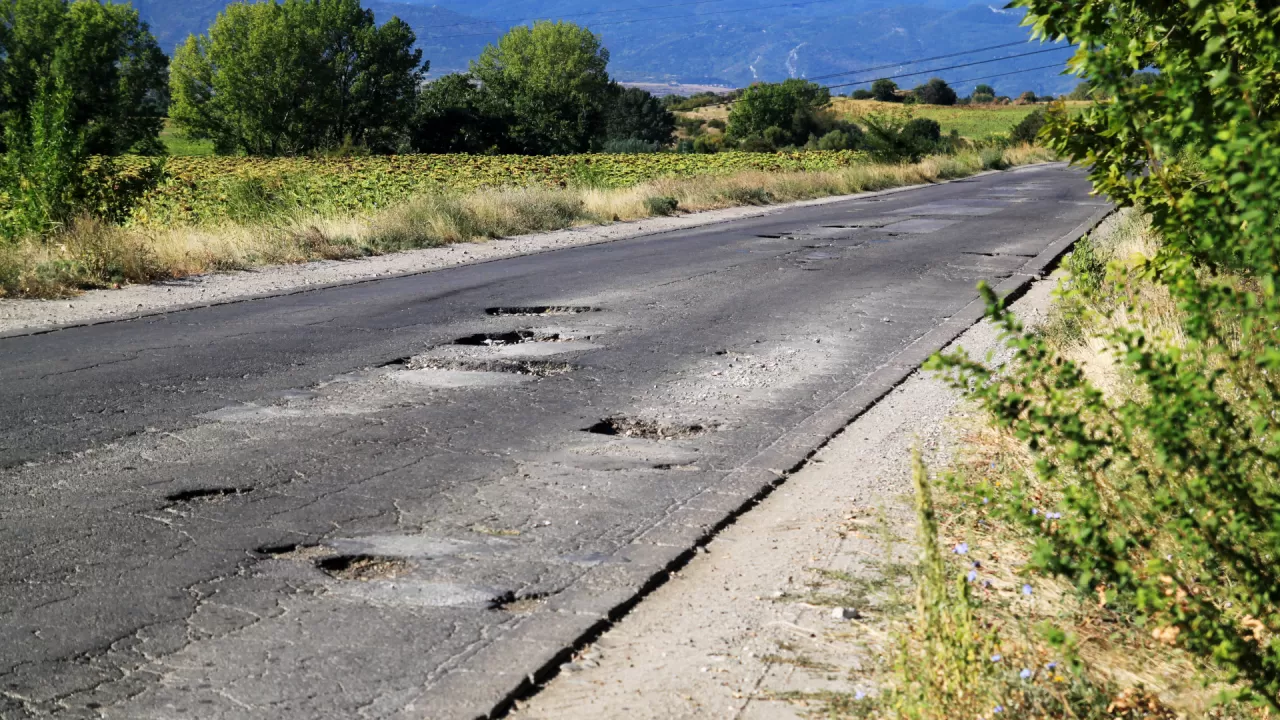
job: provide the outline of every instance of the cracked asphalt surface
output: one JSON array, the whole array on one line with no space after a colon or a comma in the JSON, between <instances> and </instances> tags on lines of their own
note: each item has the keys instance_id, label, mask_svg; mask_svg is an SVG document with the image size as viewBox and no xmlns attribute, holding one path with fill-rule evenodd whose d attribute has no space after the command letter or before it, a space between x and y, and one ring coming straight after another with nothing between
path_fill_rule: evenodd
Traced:
<instances>
[{"instance_id":1,"label":"cracked asphalt surface","mask_svg":"<svg viewBox=\"0 0 1280 720\"><path fill-rule=\"evenodd\" d=\"M814 417L904 360L902 353L972 306L977 281L1008 282L1034 257L1104 212L1082 172L1053 164L817 207L782 209L765 217L404 277L0 340L0 698L1 717L214 718L467 718L488 715L563 659L566 649L603 626L670 566L832 433Z\"/></svg>"}]
</instances>

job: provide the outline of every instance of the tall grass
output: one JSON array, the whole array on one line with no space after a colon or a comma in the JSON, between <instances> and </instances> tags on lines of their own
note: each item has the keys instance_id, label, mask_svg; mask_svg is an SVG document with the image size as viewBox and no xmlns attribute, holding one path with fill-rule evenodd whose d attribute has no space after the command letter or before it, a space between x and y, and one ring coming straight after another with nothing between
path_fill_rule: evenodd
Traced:
<instances>
[{"instance_id":1,"label":"tall grass","mask_svg":"<svg viewBox=\"0 0 1280 720\"><path fill-rule=\"evenodd\" d=\"M371 215L319 214L301 211L275 199L280 194L271 188L246 186L229 195L228 213L239 220L214 227L186 227L157 230L126 228L82 218L51 239L28 239L0 245L0 296L48 298L71 295L82 290L168 279L213 272L324 259L346 259L582 226L746 205L761 205L856 193L957 178L987 169L1051 159L1051 155L1037 148L1016 147L997 154L971 152L927 158L913 165L871 164L824 172L769 173L757 172L689 179L663 179L623 188L595 187L588 183L561 189L513 189L427 195Z\"/></svg>"}]
</instances>

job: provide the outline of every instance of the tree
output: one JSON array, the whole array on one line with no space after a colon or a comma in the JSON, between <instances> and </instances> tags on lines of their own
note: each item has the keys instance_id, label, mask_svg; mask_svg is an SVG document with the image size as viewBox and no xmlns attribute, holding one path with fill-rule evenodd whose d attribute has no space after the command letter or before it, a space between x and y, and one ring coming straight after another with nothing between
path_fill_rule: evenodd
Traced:
<instances>
[{"instance_id":1,"label":"tree","mask_svg":"<svg viewBox=\"0 0 1280 720\"><path fill-rule=\"evenodd\" d=\"M361 9L358 0L272 0L253 4L235 3L220 14L206 36L193 36L176 52L170 81L174 101L170 116L190 138L212 140L220 153L240 151L253 155L297 154L349 143L383 152L397 149L416 109L417 92L425 70L412 30L396 18L378 28L371 11Z\"/></svg>"},{"instance_id":2,"label":"tree","mask_svg":"<svg viewBox=\"0 0 1280 720\"><path fill-rule=\"evenodd\" d=\"M942 78L932 78L926 83L916 88L914 93L920 103L934 105L943 105L947 106L954 105L957 99L957 94Z\"/></svg>"},{"instance_id":3,"label":"tree","mask_svg":"<svg viewBox=\"0 0 1280 720\"><path fill-rule=\"evenodd\" d=\"M850 95L851 99L858 100L867 100L872 99L875 97L872 92L866 89L855 89Z\"/></svg>"},{"instance_id":4,"label":"tree","mask_svg":"<svg viewBox=\"0 0 1280 720\"><path fill-rule=\"evenodd\" d=\"M586 151L603 140L610 104L614 97L607 69L609 54L595 34L572 23L543 21L528 27L515 27L495 45L488 46L471 66L471 72L508 124L507 145L513 151L532 154L562 154Z\"/></svg>"},{"instance_id":5,"label":"tree","mask_svg":"<svg viewBox=\"0 0 1280 720\"><path fill-rule=\"evenodd\" d=\"M670 145L676 126L675 116L652 94L640 88L627 88L615 87L616 96L609 111L606 122L606 135L609 140L619 140L634 139L663 146Z\"/></svg>"},{"instance_id":6,"label":"tree","mask_svg":"<svg viewBox=\"0 0 1280 720\"><path fill-rule=\"evenodd\" d=\"M1093 97L1093 85L1087 81L1083 81L1078 84L1067 97L1070 100L1078 101L1089 100Z\"/></svg>"},{"instance_id":7,"label":"tree","mask_svg":"<svg viewBox=\"0 0 1280 720\"><path fill-rule=\"evenodd\" d=\"M993 103L997 100L994 95L976 93L971 98L971 102L974 104L988 104Z\"/></svg>"},{"instance_id":8,"label":"tree","mask_svg":"<svg viewBox=\"0 0 1280 720\"><path fill-rule=\"evenodd\" d=\"M994 88L988 84L978 84L973 91L973 95L989 95L994 98L996 96L996 92Z\"/></svg>"},{"instance_id":9,"label":"tree","mask_svg":"<svg viewBox=\"0 0 1280 720\"><path fill-rule=\"evenodd\" d=\"M412 123L411 138L412 147L416 152L433 153L486 153L499 149L506 135L506 123L498 111L491 106L488 97L469 74L450 74L427 84L420 93L417 112Z\"/></svg>"},{"instance_id":10,"label":"tree","mask_svg":"<svg viewBox=\"0 0 1280 720\"><path fill-rule=\"evenodd\" d=\"M897 93L898 87L896 83L888 79L878 79L872 83L871 92L874 99L883 102L895 102L898 100Z\"/></svg>"},{"instance_id":11,"label":"tree","mask_svg":"<svg viewBox=\"0 0 1280 720\"><path fill-rule=\"evenodd\" d=\"M790 79L780 83L760 83L747 88L731 109L728 122L728 136L738 139L756 136L767 137L770 130L776 128L770 141L776 145L804 144L812 133L820 127L816 114L830 103L830 91L825 87L802 79Z\"/></svg>"},{"instance_id":12,"label":"tree","mask_svg":"<svg viewBox=\"0 0 1280 720\"><path fill-rule=\"evenodd\" d=\"M27 123L42 82L50 80L70 97L64 116L72 133L83 132L86 153L113 155L130 151L157 152L160 146L158 138L169 101L166 79L168 60L135 10L128 5L94 0L0 0L0 124L7 128Z\"/></svg>"}]
</instances>

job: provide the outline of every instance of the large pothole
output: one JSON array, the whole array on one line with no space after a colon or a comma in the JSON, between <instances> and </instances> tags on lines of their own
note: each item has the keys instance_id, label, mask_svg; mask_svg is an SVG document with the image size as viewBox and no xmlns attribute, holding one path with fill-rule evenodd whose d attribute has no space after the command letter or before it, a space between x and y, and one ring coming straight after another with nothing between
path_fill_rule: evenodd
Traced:
<instances>
[{"instance_id":1,"label":"large pothole","mask_svg":"<svg viewBox=\"0 0 1280 720\"><path fill-rule=\"evenodd\" d=\"M223 502L232 497L245 495L251 492L253 488L221 487L219 488L202 488L176 492L165 497L167 501L175 503Z\"/></svg>"},{"instance_id":2,"label":"large pothole","mask_svg":"<svg viewBox=\"0 0 1280 720\"><path fill-rule=\"evenodd\" d=\"M559 333L551 332L539 332L535 330L513 330L509 332L478 333L461 337L453 341L453 345L467 345L479 347L502 347L510 345L521 345L525 343L543 343L568 342L574 338L563 336Z\"/></svg>"},{"instance_id":3,"label":"large pothole","mask_svg":"<svg viewBox=\"0 0 1280 720\"><path fill-rule=\"evenodd\" d=\"M406 575L414 569L413 564L402 558L373 555L342 555L318 560L315 566L336 579L347 581L356 581L365 582L379 580L389 580Z\"/></svg>"},{"instance_id":4,"label":"large pothole","mask_svg":"<svg viewBox=\"0 0 1280 720\"><path fill-rule=\"evenodd\" d=\"M573 315L599 311L599 309L585 306L513 306L509 307L493 307L486 309L486 313L491 316L542 316Z\"/></svg>"},{"instance_id":5,"label":"large pothole","mask_svg":"<svg viewBox=\"0 0 1280 720\"><path fill-rule=\"evenodd\" d=\"M426 369L477 372L505 373L538 377L549 377L572 372L575 368L570 363L536 360L478 360L456 359L432 359L417 360L410 364L413 369Z\"/></svg>"},{"instance_id":6,"label":"large pothole","mask_svg":"<svg viewBox=\"0 0 1280 720\"><path fill-rule=\"evenodd\" d=\"M585 429L586 432L603 435L655 440L684 439L700 436L714 428L704 424L691 424L665 423L651 420L618 416L604 419Z\"/></svg>"}]
</instances>

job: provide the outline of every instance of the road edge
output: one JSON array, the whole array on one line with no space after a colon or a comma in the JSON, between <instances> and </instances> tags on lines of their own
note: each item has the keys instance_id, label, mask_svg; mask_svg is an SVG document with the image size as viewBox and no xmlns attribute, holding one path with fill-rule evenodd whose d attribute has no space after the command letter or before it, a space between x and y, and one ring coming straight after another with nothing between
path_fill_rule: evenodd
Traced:
<instances>
[{"instance_id":1,"label":"road edge","mask_svg":"<svg viewBox=\"0 0 1280 720\"><path fill-rule=\"evenodd\" d=\"M225 298L211 301L182 304L123 314L42 326L33 326L0 332L0 340L49 334L72 329L127 322L193 310L317 292L381 281L419 276L466 266L480 265L521 257L526 257L624 241L658 236L719 225L746 219L742 217L728 218L710 217L721 209L691 213L683 217L694 221L689 224L676 228L645 230L638 228L632 233L586 241L568 246L518 252L506 256L463 262L441 267L309 285ZM1020 171L1054 165L1066 165L1066 161L1049 161L1018 166L1004 170L990 170L948 180L910 185L849 195L834 196L758 207L759 212L746 218L762 217L775 212L885 196L930 187L965 181L994 174ZM616 223L613 226L637 225L656 218ZM531 239L552 233L534 233L515 237ZM551 232L562 232L603 227L593 225ZM721 210L747 209L745 205Z\"/></svg>"}]
</instances>

